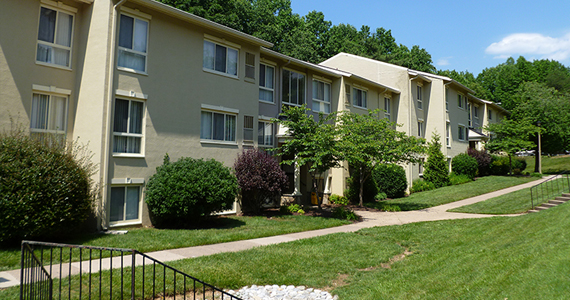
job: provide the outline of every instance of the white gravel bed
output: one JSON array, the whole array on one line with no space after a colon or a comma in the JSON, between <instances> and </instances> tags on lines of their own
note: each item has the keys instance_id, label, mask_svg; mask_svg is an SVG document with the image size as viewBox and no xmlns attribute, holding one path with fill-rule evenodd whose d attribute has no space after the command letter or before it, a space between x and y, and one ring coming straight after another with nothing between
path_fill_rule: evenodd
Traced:
<instances>
[{"instance_id":1,"label":"white gravel bed","mask_svg":"<svg viewBox=\"0 0 570 300\"><path fill-rule=\"evenodd\" d=\"M271 285L259 286L253 285L249 287L246 286L237 291L230 290L229 293L245 300L337 300L339 296L333 296L328 292L302 286L296 287L292 285L287 286L285 285Z\"/></svg>"}]
</instances>

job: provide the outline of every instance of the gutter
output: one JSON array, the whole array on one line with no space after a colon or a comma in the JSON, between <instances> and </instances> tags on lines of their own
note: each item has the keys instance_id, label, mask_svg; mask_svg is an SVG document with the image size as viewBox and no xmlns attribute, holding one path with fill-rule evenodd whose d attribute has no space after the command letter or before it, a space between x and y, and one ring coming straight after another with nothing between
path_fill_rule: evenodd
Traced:
<instances>
[{"instance_id":1,"label":"gutter","mask_svg":"<svg viewBox=\"0 0 570 300\"><path fill-rule=\"evenodd\" d=\"M111 136L110 132L113 98L113 86L115 65L116 39L117 15L118 8L128 0L121 0L113 6L112 13L112 21L110 41L111 42L110 49L110 56L108 69L107 84L108 91L107 94L107 108L105 113L104 134L101 169L101 192L100 209L104 209L103 200L106 199L108 187L107 188L108 177L110 148ZM107 229L107 217L98 224L98 225L103 227L103 229ZM107 216L106 212L104 215Z\"/></svg>"}]
</instances>

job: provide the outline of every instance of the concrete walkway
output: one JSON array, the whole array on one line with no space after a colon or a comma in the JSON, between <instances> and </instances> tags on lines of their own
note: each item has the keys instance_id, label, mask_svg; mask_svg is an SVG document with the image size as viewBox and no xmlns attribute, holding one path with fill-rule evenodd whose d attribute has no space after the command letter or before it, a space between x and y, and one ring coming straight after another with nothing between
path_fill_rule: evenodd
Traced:
<instances>
[{"instance_id":1,"label":"concrete walkway","mask_svg":"<svg viewBox=\"0 0 570 300\"><path fill-rule=\"evenodd\" d=\"M362 222L336 227L254 239L200 246L165 250L146 253L147 255L160 261L165 262L210 255L225 252L235 252L261 246L276 244L341 232L354 232L360 229L381 226L399 225L417 222L460 219L494 217L498 215L473 214L449 212L447 210L479 202L515 191L531 187L538 183L535 181L511 187L474 197L430 208L415 211L397 212L384 212L356 211L363 218ZM0 272L0 288L20 285L20 269ZM71 263L72 274L79 274L80 262ZM111 268L111 263L108 259L104 259L102 270ZM112 262L113 268L121 265L120 259L114 259ZM84 273L89 269L84 261L81 268ZM125 267L130 266L130 257L123 262ZM142 265L142 260L136 259L135 265ZM64 264L62 270L69 270L69 264ZM98 272L99 268L94 268L91 272ZM521 214L502 216L517 216ZM58 266L53 268L59 270Z\"/></svg>"}]
</instances>

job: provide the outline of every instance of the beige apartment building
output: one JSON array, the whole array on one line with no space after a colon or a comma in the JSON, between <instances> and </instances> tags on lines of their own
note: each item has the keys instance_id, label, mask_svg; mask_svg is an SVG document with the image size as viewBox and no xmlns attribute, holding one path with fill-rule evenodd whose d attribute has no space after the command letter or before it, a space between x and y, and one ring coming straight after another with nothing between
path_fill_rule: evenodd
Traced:
<instances>
[{"instance_id":1,"label":"beige apartment building","mask_svg":"<svg viewBox=\"0 0 570 300\"><path fill-rule=\"evenodd\" d=\"M144 202L144 187L167 152L173 161L183 157L215 159L231 167L240 151L251 147L272 148L287 140L286 130L269 122L280 114L283 105L308 105L313 114L347 110L365 113L370 109L383 109L379 116L404 125L400 128L409 134L429 138L434 131L446 138L445 154L450 158L467 150L472 135L470 127L481 133L476 142L484 141L487 135L479 130L489 122L497 122L507 112L495 104L472 96L470 90L451 79L342 53L318 65L298 60L270 50L271 43L151 0L9 0L1 3L0 14L0 130L9 130L14 124L29 128L31 135L55 134L87 144L99 169L95 179L101 186L101 196L97 214L102 228L132 225L151 225ZM308 200L311 179L304 168L283 166L291 181L287 196ZM327 193L342 194L345 188L346 167L328 171L322 178ZM421 175L421 166L406 166L409 182Z\"/></svg>"}]
</instances>

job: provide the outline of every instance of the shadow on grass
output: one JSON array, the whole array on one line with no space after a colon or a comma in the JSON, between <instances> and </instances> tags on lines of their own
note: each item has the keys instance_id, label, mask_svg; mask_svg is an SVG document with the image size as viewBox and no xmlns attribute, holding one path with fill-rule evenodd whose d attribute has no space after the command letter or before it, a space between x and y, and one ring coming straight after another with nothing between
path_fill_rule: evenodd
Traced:
<instances>
[{"instance_id":1,"label":"shadow on grass","mask_svg":"<svg viewBox=\"0 0 570 300\"><path fill-rule=\"evenodd\" d=\"M365 206L368 207L384 211L410 211L419 210L431 207L431 205L426 204L422 203L406 202L399 203L380 201L378 202L370 203L366 203Z\"/></svg>"}]
</instances>

